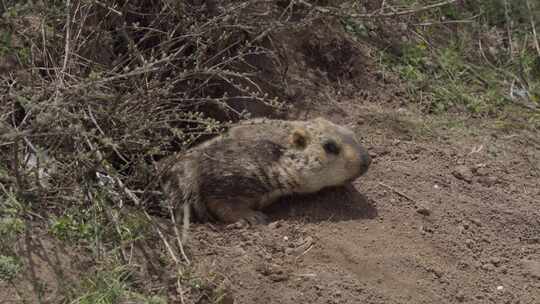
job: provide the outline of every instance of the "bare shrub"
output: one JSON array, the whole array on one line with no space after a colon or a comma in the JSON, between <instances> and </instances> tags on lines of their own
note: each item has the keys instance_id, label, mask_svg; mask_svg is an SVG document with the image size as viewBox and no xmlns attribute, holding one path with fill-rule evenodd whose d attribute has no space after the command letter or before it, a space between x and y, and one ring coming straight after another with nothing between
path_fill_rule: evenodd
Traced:
<instances>
[{"instance_id":1,"label":"bare shrub","mask_svg":"<svg viewBox=\"0 0 540 304\"><path fill-rule=\"evenodd\" d=\"M218 133L225 123L255 115L273 115L286 108L287 95L283 91L286 69L279 46L271 37L275 32L306 26L315 16L310 10L293 8L293 1L171 1L152 0L110 1L67 1L61 4L47 0L44 7L29 7L24 15L15 13L9 15L10 35L17 46L7 49L17 57L17 65L5 65L8 72L2 76L2 101L0 108L2 134L0 139L2 180L30 199L40 196L39 206L50 208L57 206L64 209L66 204L86 202L88 186L120 178L129 189L149 190L155 180L151 162L174 150L183 149L200 139Z\"/></svg>"}]
</instances>

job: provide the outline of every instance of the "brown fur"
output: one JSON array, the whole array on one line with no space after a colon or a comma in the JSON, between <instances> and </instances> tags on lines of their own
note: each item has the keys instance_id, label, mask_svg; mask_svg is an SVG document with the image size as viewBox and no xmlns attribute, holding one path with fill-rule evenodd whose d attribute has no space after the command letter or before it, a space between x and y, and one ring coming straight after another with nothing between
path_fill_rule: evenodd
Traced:
<instances>
[{"instance_id":1,"label":"brown fur","mask_svg":"<svg viewBox=\"0 0 540 304\"><path fill-rule=\"evenodd\" d=\"M351 131L322 118L305 121L291 121L260 119L251 120L232 127L228 132L204 143L183 154L175 155L161 162L161 166L168 167L162 179L162 186L173 207L178 210L183 209L186 220L186 214L191 208L200 221L220 221L228 223L246 221L251 224L266 222L266 217L260 210L282 196L297 193L308 193L315 192L325 187L342 185L355 179L366 172L370 162L369 156Z\"/></svg>"}]
</instances>

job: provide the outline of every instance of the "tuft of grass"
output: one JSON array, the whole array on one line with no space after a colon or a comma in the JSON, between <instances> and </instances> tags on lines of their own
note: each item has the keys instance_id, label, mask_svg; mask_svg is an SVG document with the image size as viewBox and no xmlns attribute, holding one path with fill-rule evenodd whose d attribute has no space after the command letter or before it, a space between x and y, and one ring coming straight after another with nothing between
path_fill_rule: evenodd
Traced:
<instances>
[{"instance_id":1,"label":"tuft of grass","mask_svg":"<svg viewBox=\"0 0 540 304\"><path fill-rule=\"evenodd\" d=\"M372 36L378 36L377 40L386 41L388 48L379 42L374 43L378 53L381 69L398 75L407 91L409 99L420 104L426 112L438 114L449 112L465 113L474 116L486 116L505 117L507 113L515 113L512 107L521 107L520 116L529 122L529 127L536 128L540 127L539 115L540 103L540 59L531 40L531 20L540 20L540 14L536 11L527 10L524 2L515 3L510 1L489 0L480 2L469 2L444 6L409 16L388 21L380 20L375 22L378 26L368 26L372 22L345 17L342 18L343 27L357 39L370 43ZM393 3L397 7L411 7L419 5L418 1L401 0ZM395 28L398 21L406 25L394 34L384 27ZM534 8L539 4L531 4Z\"/></svg>"},{"instance_id":2,"label":"tuft of grass","mask_svg":"<svg viewBox=\"0 0 540 304\"><path fill-rule=\"evenodd\" d=\"M410 98L423 104L429 112L442 113L454 108L463 109L473 114L492 113L504 107L509 102L501 84L506 80L497 76L497 71L486 67L467 62L464 55L458 47L452 46L431 50L423 43L405 45L403 52L403 56L399 58L393 57L381 50L382 63L389 69L397 73L406 84Z\"/></svg>"},{"instance_id":3,"label":"tuft of grass","mask_svg":"<svg viewBox=\"0 0 540 304\"><path fill-rule=\"evenodd\" d=\"M0 255L0 281L2 281L11 282L17 275L22 269L22 264L17 258L10 256Z\"/></svg>"},{"instance_id":4,"label":"tuft of grass","mask_svg":"<svg viewBox=\"0 0 540 304\"><path fill-rule=\"evenodd\" d=\"M112 269L104 269L91 274L83 280L79 289L73 291L73 299L68 303L77 304L103 304L126 303L132 302L134 303L157 304L167 303L165 299L157 295L152 296L148 296L135 292L131 286L130 280L131 276L130 272L124 267L117 267Z\"/></svg>"},{"instance_id":5,"label":"tuft of grass","mask_svg":"<svg viewBox=\"0 0 540 304\"><path fill-rule=\"evenodd\" d=\"M70 212L60 216L52 216L50 219L50 233L57 238L64 241L79 242L84 240L88 241L100 235L100 225L95 225L91 216L85 210L76 213Z\"/></svg>"}]
</instances>

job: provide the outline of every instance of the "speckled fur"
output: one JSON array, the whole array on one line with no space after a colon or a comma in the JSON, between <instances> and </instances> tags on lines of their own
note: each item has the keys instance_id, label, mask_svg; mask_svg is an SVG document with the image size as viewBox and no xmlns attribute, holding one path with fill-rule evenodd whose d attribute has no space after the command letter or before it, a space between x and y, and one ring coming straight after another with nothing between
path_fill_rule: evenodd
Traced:
<instances>
[{"instance_id":1,"label":"speckled fur","mask_svg":"<svg viewBox=\"0 0 540 304\"><path fill-rule=\"evenodd\" d=\"M280 197L295 193L309 193L318 191L325 187L342 185L355 179L366 172L370 163L369 155L356 138L352 131L322 118L306 121L292 121L261 119L250 120L231 127L228 132L197 146L186 153L175 155L160 162L166 169L162 179L163 189L173 207L186 212L192 209L200 221L220 221L228 223L246 221L251 224L266 222L266 216L259 211ZM338 147L339 153L330 153L324 149L327 142L333 142Z\"/></svg>"}]
</instances>

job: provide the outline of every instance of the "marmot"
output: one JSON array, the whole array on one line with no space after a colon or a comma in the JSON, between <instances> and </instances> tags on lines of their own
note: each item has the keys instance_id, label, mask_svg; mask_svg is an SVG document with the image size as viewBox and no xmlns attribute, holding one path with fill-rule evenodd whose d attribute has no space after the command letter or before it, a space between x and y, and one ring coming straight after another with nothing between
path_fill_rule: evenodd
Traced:
<instances>
[{"instance_id":1,"label":"marmot","mask_svg":"<svg viewBox=\"0 0 540 304\"><path fill-rule=\"evenodd\" d=\"M280 197L296 193L310 193L318 191L325 187L342 185L359 177L367 171L371 161L370 156L351 130L322 118L304 121L293 121L262 119L249 120L232 127L225 133L201 144L187 151L162 160L159 164L163 171L161 182L165 194L170 201L172 207L184 212L184 230L189 221L189 212L192 208L196 217L202 221L219 221L227 223L241 222L252 224L266 223L267 218L260 210Z\"/></svg>"}]
</instances>

